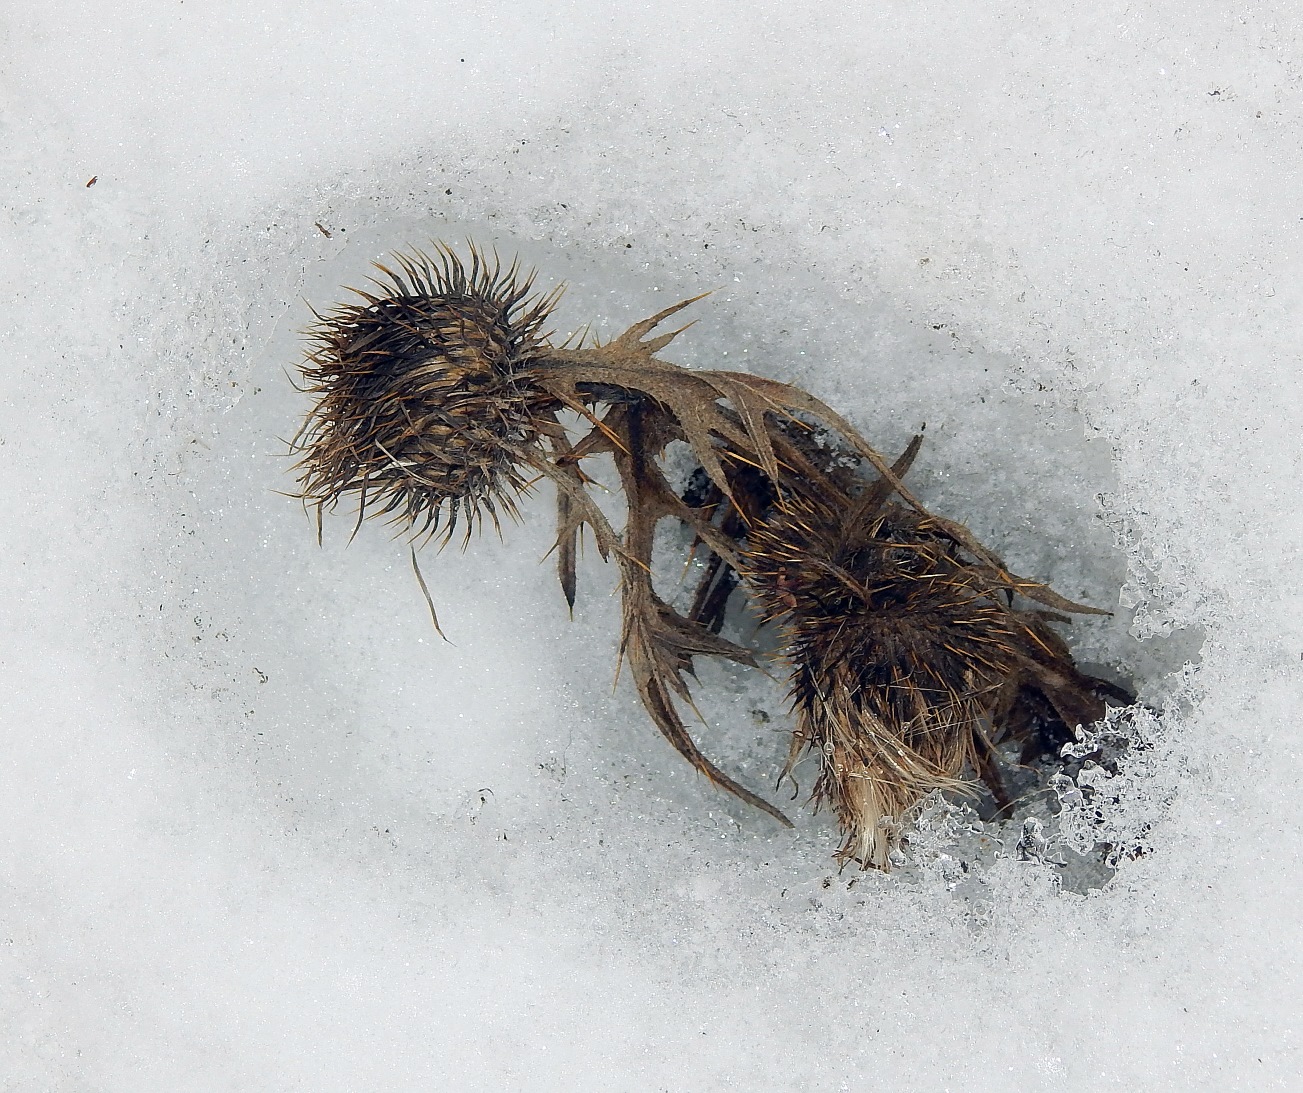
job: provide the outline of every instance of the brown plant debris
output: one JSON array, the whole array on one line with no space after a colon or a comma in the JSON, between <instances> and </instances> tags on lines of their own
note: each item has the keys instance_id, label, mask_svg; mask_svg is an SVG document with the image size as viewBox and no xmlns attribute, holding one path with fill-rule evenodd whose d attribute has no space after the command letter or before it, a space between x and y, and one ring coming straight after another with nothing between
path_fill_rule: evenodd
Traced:
<instances>
[{"instance_id":1,"label":"brown plant debris","mask_svg":"<svg viewBox=\"0 0 1303 1093\"><path fill-rule=\"evenodd\" d=\"M300 496L321 514L347 495L357 496L356 528L368 516L386 516L414 538L437 536L446 545L460 523L466 540L487 514L494 525L537 480L550 479L558 497L557 572L568 604L575 604L577 541L587 527L602 557L618 565L623 624L617 662L627 664L643 706L666 739L707 779L790 826L782 812L722 772L698 749L683 719L695 658L713 656L756 667L757 652L720 635L729 598L743 594L782 638L796 723L783 780L806 755L817 763L814 803L830 805L845 835L838 857L885 869L909 813L932 791L966 791L980 778L1003 808L1010 805L1000 770L1001 752L1014 743L1026 764L1104 715L1106 700L1131 701L1118 687L1080 673L1054 625L1095 609L1068 601L1044 585L1015 575L961 524L927 511L903 482L922 437L891 465L833 409L797 387L739 372L683 369L656 356L681 330L656 334L657 327L700 297L664 309L606 344L553 344L545 327L560 290L535 296L531 277L471 249L468 263L443 245L399 255L357 300L317 317L302 375L315 403L292 447L300 457ZM666 519L687 524L706 560L692 606L683 614L658 595L651 576L657 524ZM625 505L624 526L618 531L592 498L585 462L602 455L613 459ZM699 466L687 491L673 489L663 463L673 442L687 444Z\"/></svg>"}]
</instances>

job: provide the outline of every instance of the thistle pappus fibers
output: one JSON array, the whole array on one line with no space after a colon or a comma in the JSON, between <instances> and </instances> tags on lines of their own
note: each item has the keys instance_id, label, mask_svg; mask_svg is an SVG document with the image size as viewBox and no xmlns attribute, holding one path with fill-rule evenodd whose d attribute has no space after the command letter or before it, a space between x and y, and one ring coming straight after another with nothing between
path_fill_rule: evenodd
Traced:
<instances>
[{"instance_id":1,"label":"thistle pappus fibers","mask_svg":"<svg viewBox=\"0 0 1303 1093\"><path fill-rule=\"evenodd\" d=\"M886 869L909 811L933 789L962 789L971 771L1001 795L995 746L1009 737L1023 742L1025 759L1044 737L1102 717L1105 697L1126 702L1126 692L1077 672L1066 646L1048 625L1064 616L1015 606L1015 596L1061 612L1093 611L1013 574L962 525L928 512L902 483L921 437L892 466L835 410L800 388L741 372L683 369L656 356L680 331L654 333L659 325L700 297L669 306L606 343L553 344L544 328L561 290L533 295L533 278L471 249L468 263L440 244L430 256L415 250L398 256L357 300L316 317L303 370L305 390L316 400L293 446L300 459L300 496L321 515L346 496L357 496L357 520L385 515L415 538L438 534L445 546L459 523L466 532L503 512L516 516L515 498L541 478L557 487L557 569L566 600L575 603L577 542L586 530L619 573L623 620L616 663L626 663L644 708L662 735L708 780L790 826L782 812L725 774L699 751L683 719L697 657L719 657L755 666L758 653L719 634L730 595L747 595L785 636L797 722L785 776L806 751L819 763L814 800L831 806L845 832L840 858ZM687 524L707 558L691 609L679 612L653 587L652 545L662 519ZM591 496L586 460L611 457L625 504L625 524L618 530ZM680 496L663 469L666 448L685 442L700 464L692 490ZM818 430L833 444L809 442Z\"/></svg>"},{"instance_id":2,"label":"thistle pappus fibers","mask_svg":"<svg viewBox=\"0 0 1303 1093\"><path fill-rule=\"evenodd\" d=\"M1015 734L1047 709L1065 728L1104 716L1103 696L1114 689L1077 672L1063 643L1049 628L1050 613L1015 609L1012 595L1017 583L1004 571L967 554L948 525L905 505L886 501L881 490L867 505L843 496L831 502L809 495L790 496L750 530L741 571L769 621L781 620L797 724L784 774L789 776L804 753L816 762L815 802L831 806L845 834L839 857L886 869L909 812L934 790L963 790L965 771L987 773L995 743Z\"/></svg>"}]
</instances>

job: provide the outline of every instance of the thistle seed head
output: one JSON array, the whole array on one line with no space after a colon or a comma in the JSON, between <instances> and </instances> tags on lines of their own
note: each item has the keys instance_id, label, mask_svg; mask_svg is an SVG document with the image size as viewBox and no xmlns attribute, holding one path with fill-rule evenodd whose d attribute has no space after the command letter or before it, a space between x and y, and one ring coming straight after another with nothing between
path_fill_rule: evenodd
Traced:
<instances>
[{"instance_id":1,"label":"thistle seed head","mask_svg":"<svg viewBox=\"0 0 1303 1093\"><path fill-rule=\"evenodd\" d=\"M958 789L965 765L975 765L976 740L1006 684L1018 671L1019 620L980 566L972 565L927 516L892 503L859 521L848 506L789 496L782 507L749 531L743 575L769 619L783 617L797 725L786 774L807 750L820 765L813 797L832 806L847 836L838 857L885 869L905 814L934 789Z\"/></svg>"},{"instance_id":2,"label":"thistle seed head","mask_svg":"<svg viewBox=\"0 0 1303 1093\"><path fill-rule=\"evenodd\" d=\"M358 494L358 525L368 513L386 514L415 536L441 532L446 543L460 519L468 536L486 511L497 527L499 509L515 516L514 498L526 485L517 454L538 444L556 403L533 386L530 367L547 346L544 326L560 292L531 298L532 277L519 277L516 264L504 269L472 248L469 269L451 249L440 245L432 257L417 251L395 256L396 271L380 265L375 292L355 290L362 302L342 305L323 316L309 332L310 350L302 368L306 389L317 401L292 446L300 456L300 495L321 512L349 493Z\"/></svg>"}]
</instances>

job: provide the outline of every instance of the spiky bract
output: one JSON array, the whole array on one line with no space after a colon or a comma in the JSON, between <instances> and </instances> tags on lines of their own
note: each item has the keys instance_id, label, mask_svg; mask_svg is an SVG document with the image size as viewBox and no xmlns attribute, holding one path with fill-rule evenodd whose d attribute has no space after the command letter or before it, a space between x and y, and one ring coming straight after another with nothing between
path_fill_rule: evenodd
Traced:
<instances>
[{"instance_id":1,"label":"spiky bract","mask_svg":"<svg viewBox=\"0 0 1303 1093\"><path fill-rule=\"evenodd\" d=\"M301 458L301 495L321 511L349 493L358 494L358 524L369 512L389 515L415 534L442 532L445 543L460 521L468 534L486 512L496 525L499 510L515 515L514 496L526 485L519 454L538 445L540 422L546 423L553 400L533 386L530 368L545 340L544 325L558 294L530 298L532 278L520 278L515 263L505 269L472 250L469 268L449 249L440 245L431 257L419 252L396 256L396 271L379 265L378 292L355 290L362 300L318 316L304 373L307 391L318 400L294 444Z\"/></svg>"}]
</instances>

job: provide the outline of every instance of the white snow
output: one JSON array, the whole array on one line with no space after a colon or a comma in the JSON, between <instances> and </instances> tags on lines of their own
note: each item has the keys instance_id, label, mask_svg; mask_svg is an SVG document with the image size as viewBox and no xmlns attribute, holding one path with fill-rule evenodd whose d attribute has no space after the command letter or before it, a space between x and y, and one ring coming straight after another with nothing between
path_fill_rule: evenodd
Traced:
<instances>
[{"instance_id":1,"label":"white snow","mask_svg":"<svg viewBox=\"0 0 1303 1093\"><path fill-rule=\"evenodd\" d=\"M1303 28L1294 4L884 2L854 13L767 2L619 5L201 3L35 5L7 14L0 120L3 171L0 474L6 549L0 580L0 1089L11 1090L667 1089L1152 1090L1293 1088L1299 1072L1299 732L1303 589L1298 561L1303 290ZM318 548L283 451L306 406L290 384L302 327L391 248L468 237L539 267L540 284L570 282L558 324L613 333L670 302L713 288L666 357L688 364L747 368L810 387L890 452L928 423L917 489L1033 576L1119 613L1072 627L1081 659L1129 675L1161 716L1138 721L1147 748L1102 789L1105 827L1146 847L1100 889L1061 891L1053 864L1017 860L1019 827L967 836L939 814L918 834L914 866L891 877L835 872L830 820L803 812L793 833L706 787L654 732L624 683L611 693L617 608L610 574L588 557L572 622L551 571L549 497L540 493L521 526L422 562L451 645L434 635L402 543L337 515ZM786 750L781 690L753 673L703 669L703 748L756 789L767 790Z\"/></svg>"}]
</instances>

